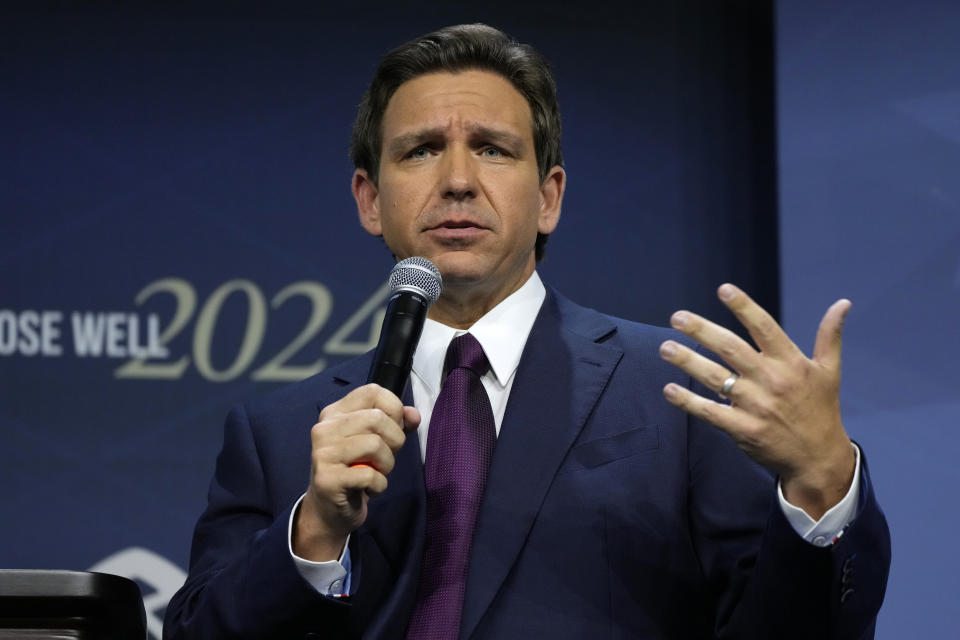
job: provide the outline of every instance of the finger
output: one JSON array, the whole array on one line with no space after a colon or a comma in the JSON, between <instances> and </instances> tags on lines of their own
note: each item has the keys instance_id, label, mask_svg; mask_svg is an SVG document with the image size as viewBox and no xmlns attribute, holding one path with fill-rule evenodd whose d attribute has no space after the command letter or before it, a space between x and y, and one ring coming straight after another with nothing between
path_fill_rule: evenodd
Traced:
<instances>
[{"instance_id":1,"label":"finger","mask_svg":"<svg viewBox=\"0 0 960 640\"><path fill-rule=\"evenodd\" d=\"M835 302L826 312L819 326L814 348L813 359L824 366L833 369L839 369L841 359L842 337L843 327L847 316L853 304L847 299L842 299Z\"/></svg>"},{"instance_id":2,"label":"finger","mask_svg":"<svg viewBox=\"0 0 960 640\"><path fill-rule=\"evenodd\" d=\"M316 451L316 459L317 466L343 466L366 465L371 466L385 474L390 473L394 467L395 459L392 451L380 437L374 434L363 434L346 438L334 445L321 448Z\"/></svg>"},{"instance_id":3,"label":"finger","mask_svg":"<svg viewBox=\"0 0 960 640\"><path fill-rule=\"evenodd\" d=\"M314 447L334 446L339 440L366 434L372 434L382 439L390 449L395 451L401 449L407 437L401 427L379 409L363 409L331 418L315 424L311 434Z\"/></svg>"},{"instance_id":4,"label":"finger","mask_svg":"<svg viewBox=\"0 0 960 640\"><path fill-rule=\"evenodd\" d=\"M675 383L669 383L664 388L663 392L665 397L671 404L700 419L710 423L737 438L739 434L748 430L754 419L746 412L734 406L707 399Z\"/></svg>"},{"instance_id":5,"label":"finger","mask_svg":"<svg viewBox=\"0 0 960 640\"><path fill-rule=\"evenodd\" d=\"M385 474L369 466L349 467L341 472L339 479L340 484L346 489L351 490L363 490L369 495L378 495L386 490L388 482Z\"/></svg>"},{"instance_id":6,"label":"finger","mask_svg":"<svg viewBox=\"0 0 960 640\"><path fill-rule=\"evenodd\" d=\"M386 476L371 465L351 466L324 467L315 471L310 488L321 502L332 500L337 501L336 496L340 496L345 490L348 494L356 492L363 492L371 489L380 491L385 485Z\"/></svg>"},{"instance_id":7,"label":"finger","mask_svg":"<svg viewBox=\"0 0 960 640\"><path fill-rule=\"evenodd\" d=\"M356 435L367 433L375 434L381 438L391 450L396 451L402 447L406 439L406 435L401 425L377 408L358 411L343 417L344 425L341 432L345 434Z\"/></svg>"},{"instance_id":8,"label":"finger","mask_svg":"<svg viewBox=\"0 0 960 640\"><path fill-rule=\"evenodd\" d=\"M724 383L730 376L736 374L728 369L681 344L668 340L661 344L660 355L666 361L678 367L713 391L719 393ZM731 389L727 396L735 400L739 389Z\"/></svg>"},{"instance_id":9,"label":"finger","mask_svg":"<svg viewBox=\"0 0 960 640\"><path fill-rule=\"evenodd\" d=\"M414 432L418 429L421 419L420 413L415 407L409 406L403 406L403 430L404 434L408 434ZM365 461L360 462L356 462L350 465L352 467L367 466ZM391 447L394 451L398 451L403 442L399 445Z\"/></svg>"},{"instance_id":10,"label":"finger","mask_svg":"<svg viewBox=\"0 0 960 640\"><path fill-rule=\"evenodd\" d=\"M403 429L406 434L408 434L417 430L421 422L421 416L419 412L416 408L409 406L403 406Z\"/></svg>"},{"instance_id":11,"label":"finger","mask_svg":"<svg viewBox=\"0 0 960 640\"><path fill-rule=\"evenodd\" d=\"M747 330L761 351L775 357L781 357L798 353L799 349L770 314L740 289L729 283L725 283L718 288L718 297L734 314L741 323Z\"/></svg>"},{"instance_id":12,"label":"finger","mask_svg":"<svg viewBox=\"0 0 960 640\"><path fill-rule=\"evenodd\" d=\"M329 405L322 410L320 416L321 421L326 417L349 413L362 409L375 408L380 409L398 424L402 424L403 414L403 404L395 394L376 384L372 383L355 389L336 402Z\"/></svg>"},{"instance_id":13,"label":"finger","mask_svg":"<svg viewBox=\"0 0 960 640\"><path fill-rule=\"evenodd\" d=\"M334 405L329 405L320 413L320 420L314 427L320 427L317 434L327 438L338 437L345 437L359 433L375 432L382 435L389 440L396 441L397 446L402 445L404 437L402 423L377 406L358 408L348 412L343 412L339 409L333 409ZM403 407L401 406L401 420L403 415Z\"/></svg>"},{"instance_id":14,"label":"finger","mask_svg":"<svg viewBox=\"0 0 960 640\"><path fill-rule=\"evenodd\" d=\"M674 313L671 317L671 326L692 338L711 351L717 354L731 367L742 375L748 375L756 371L759 365L760 354L748 343L731 331L704 318L688 311L681 310Z\"/></svg>"}]
</instances>

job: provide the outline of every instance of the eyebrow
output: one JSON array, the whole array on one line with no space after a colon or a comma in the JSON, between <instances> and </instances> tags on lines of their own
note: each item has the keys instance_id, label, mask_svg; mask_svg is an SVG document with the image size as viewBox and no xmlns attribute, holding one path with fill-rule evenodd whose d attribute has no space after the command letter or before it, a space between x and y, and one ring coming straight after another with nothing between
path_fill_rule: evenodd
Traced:
<instances>
[{"instance_id":1,"label":"eyebrow","mask_svg":"<svg viewBox=\"0 0 960 640\"><path fill-rule=\"evenodd\" d=\"M440 127L430 127L397 136L390 140L387 147L387 154L392 157L399 155L411 148L427 142L441 138L446 128ZM482 125L468 125L467 130L472 138L479 138L506 146L515 153L521 153L527 148L522 137L507 131Z\"/></svg>"},{"instance_id":2,"label":"eyebrow","mask_svg":"<svg viewBox=\"0 0 960 640\"><path fill-rule=\"evenodd\" d=\"M472 135L508 146L513 151L519 153L525 151L525 145L522 137L508 131L500 129L496 129L480 125L467 127Z\"/></svg>"}]
</instances>

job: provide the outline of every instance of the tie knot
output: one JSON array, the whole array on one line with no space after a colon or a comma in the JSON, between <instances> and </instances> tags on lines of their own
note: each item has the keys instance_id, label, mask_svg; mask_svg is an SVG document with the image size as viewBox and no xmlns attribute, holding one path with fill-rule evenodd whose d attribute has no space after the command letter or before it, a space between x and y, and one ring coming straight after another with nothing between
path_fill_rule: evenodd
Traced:
<instances>
[{"instance_id":1,"label":"tie knot","mask_svg":"<svg viewBox=\"0 0 960 640\"><path fill-rule=\"evenodd\" d=\"M480 378L489 371L490 365L481 345L474 336L469 333L465 333L453 339L449 344L445 359L444 370L447 374L455 368L466 368L472 370Z\"/></svg>"}]
</instances>

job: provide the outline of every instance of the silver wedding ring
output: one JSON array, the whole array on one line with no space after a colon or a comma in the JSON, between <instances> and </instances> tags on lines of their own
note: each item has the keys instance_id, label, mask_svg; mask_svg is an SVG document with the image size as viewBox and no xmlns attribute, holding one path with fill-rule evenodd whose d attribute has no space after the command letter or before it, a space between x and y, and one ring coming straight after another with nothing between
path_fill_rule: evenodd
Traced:
<instances>
[{"instance_id":1,"label":"silver wedding ring","mask_svg":"<svg viewBox=\"0 0 960 640\"><path fill-rule=\"evenodd\" d=\"M732 374L725 379L723 383L719 392L719 396L726 398L729 393L737 381L739 376Z\"/></svg>"}]
</instances>

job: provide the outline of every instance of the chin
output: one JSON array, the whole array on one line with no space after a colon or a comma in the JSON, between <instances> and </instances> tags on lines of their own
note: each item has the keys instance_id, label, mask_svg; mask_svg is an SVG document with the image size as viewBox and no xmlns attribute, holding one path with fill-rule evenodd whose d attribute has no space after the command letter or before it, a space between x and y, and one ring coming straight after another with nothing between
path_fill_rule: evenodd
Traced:
<instances>
[{"instance_id":1,"label":"chin","mask_svg":"<svg viewBox=\"0 0 960 640\"><path fill-rule=\"evenodd\" d=\"M444 285L461 284L467 284L479 282L485 279L488 274L484 270L465 268L459 265L453 265L443 264L441 260L440 262L435 262L442 275Z\"/></svg>"},{"instance_id":2,"label":"chin","mask_svg":"<svg viewBox=\"0 0 960 640\"><path fill-rule=\"evenodd\" d=\"M441 272L444 284L467 283L481 280L488 276L489 267L478 257L464 252L446 252L429 257Z\"/></svg>"}]
</instances>

